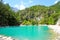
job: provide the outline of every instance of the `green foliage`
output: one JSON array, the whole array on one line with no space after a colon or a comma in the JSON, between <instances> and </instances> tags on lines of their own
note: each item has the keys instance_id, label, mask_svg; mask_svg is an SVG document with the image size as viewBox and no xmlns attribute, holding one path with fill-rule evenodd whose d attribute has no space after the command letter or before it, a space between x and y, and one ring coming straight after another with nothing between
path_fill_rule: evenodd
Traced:
<instances>
[{"instance_id":1,"label":"green foliage","mask_svg":"<svg viewBox=\"0 0 60 40\"><path fill-rule=\"evenodd\" d=\"M54 24L54 18L52 17L50 17L48 21L48 24Z\"/></svg>"},{"instance_id":2,"label":"green foliage","mask_svg":"<svg viewBox=\"0 0 60 40\"><path fill-rule=\"evenodd\" d=\"M31 25L31 22L29 21L24 20L22 24L25 25Z\"/></svg>"},{"instance_id":3,"label":"green foliage","mask_svg":"<svg viewBox=\"0 0 60 40\"><path fill-rule=\"evenodd\" d=\"M0 3L0 26L8 26L19 25L19 23L16 19L14 14L16 13L12 11L12 10L8 4L3 4L1 1Z\"/></svg>"},{"instance_id":4,"label":"green foliage","mask_svg":"<svg viewBox=\"0 0 60 40\"><path fill-rule=\"evenodd\" d=\"M0 1L0 25L5 26L3 25L11 26L23 24L24 25L31 25L32 23L32 25L45 24L56 24L56 23L60 16L60 1L56 4L49 7L44 6L40 5L38 5L32 6L23 10L19 10L18 12L14 12L9 5L10 4L3 4L3 1Z\"/></svg>"},{"instance_id":5,"label":"green foliage","mask_svg":"<svg viewBox=\"0 0 60 40\"><path fill-rule=\"evenodd\" d=\"M23 23L24 21L24 20L33 22L31 23L33 24L56 24L57 21L60 15L60 2L58 2L58 3L49 7L44 6L40 5L36 5L29 8L27 8L24 10L22 10L18 11L20 15L20 17ZM36 19L39 18L42 20L40 20ZM41 18L41 17L42 17L43 18Z\"/></svg>"}]
</instances>

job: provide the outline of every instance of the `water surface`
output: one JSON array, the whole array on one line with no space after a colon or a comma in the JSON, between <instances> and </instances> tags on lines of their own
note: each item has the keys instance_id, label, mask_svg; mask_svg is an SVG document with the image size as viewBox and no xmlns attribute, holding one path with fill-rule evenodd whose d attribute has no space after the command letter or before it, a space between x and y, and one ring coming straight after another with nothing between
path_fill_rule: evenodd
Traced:
<instances>
[{"instance_id":1,"label":"water surface","mask_svg":"<svg viewBox=\"0 0 60 40\"><path fill-rule=\"evenodd\" d=\"M20 40L48 40L48 39L52 34L48 31L51 30L47 27L49 26L36 26L36 25L34 26L30 25L32 26L27 25L29 26L18 26L12 27L14 26L4 28L0 28L0 35L10 36L16 38Z\"/></svg>"}]
</instances>

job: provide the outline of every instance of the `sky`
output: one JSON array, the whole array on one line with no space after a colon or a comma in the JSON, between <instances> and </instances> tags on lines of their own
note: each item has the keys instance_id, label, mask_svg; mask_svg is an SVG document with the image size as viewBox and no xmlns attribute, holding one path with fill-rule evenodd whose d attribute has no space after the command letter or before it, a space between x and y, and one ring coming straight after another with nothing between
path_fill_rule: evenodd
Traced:
<instances>
[{"instance_id":1,"label":"sky","mask_svg":"<svg viewBox=\"0 0 60 40\"><path fill-rule=\"evenodd\" d=\"M57 3L59 1L60 1L60 0L7 0L3 0L4 4L8 3L11 7L18 8L16 9L22 10L28 7L35 5L41 5L50 6Z\"/></svg>"}]
</instances>

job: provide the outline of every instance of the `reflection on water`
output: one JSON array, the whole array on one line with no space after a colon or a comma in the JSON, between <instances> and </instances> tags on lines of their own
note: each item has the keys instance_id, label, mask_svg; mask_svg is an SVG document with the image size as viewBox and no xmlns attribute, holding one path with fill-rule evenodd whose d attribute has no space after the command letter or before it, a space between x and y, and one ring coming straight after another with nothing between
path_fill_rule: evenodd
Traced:
<instances>
[{"instance_id":1,"label":"reflection on water","mask_svg":"<svg viewBox=\"0 0 60 40\"><path fill-rule=\"evenodd\" d=\"M4 35L9 36L16 38L18 38L20 40L48 40L48 39L52 34L48 31L51 30L47 27L49 26L19 26L15 27L12 27L0 28L0 35Z\"/></svg>"}]
</instances>

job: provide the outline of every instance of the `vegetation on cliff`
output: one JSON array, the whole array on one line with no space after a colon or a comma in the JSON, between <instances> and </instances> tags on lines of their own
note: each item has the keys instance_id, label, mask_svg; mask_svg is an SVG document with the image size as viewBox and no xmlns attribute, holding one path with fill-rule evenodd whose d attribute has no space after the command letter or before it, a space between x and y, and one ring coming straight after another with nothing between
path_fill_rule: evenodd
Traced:
<instances>
[{"instance_id":1,"label":"vegetation on cliff","mask_svg":"<svg viewBox=\"0 0 60 40\"><path fill-rule=\"evenodd\" d=\"M12 9L9 5L10 4L4 4L1 0L0 3L0 26L14 26L22 24L26 25L30 25L41 24L56 24L56 23L60 16L60 0L57 4L47 7L48 6L38 5L32 6L23 10L20 10L16 12L13 10Z\"/></svg>"}]
</instances>

